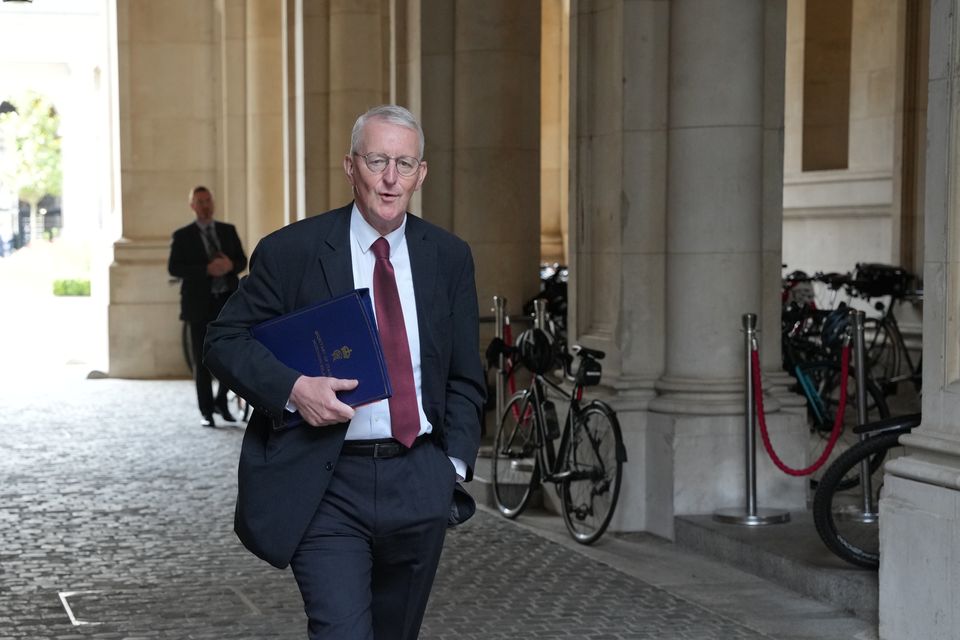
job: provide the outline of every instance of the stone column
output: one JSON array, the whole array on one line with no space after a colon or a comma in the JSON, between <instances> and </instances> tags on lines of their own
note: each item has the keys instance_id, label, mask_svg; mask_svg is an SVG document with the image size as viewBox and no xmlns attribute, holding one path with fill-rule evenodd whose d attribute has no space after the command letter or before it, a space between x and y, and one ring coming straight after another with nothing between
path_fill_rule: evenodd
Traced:
<instances>
[{"instance_id":1,"label":"stone column","mask_svg":"<svg viewBox=\"0 0 960 640\"><path fill-rule=\"evenodd\" d=\"M219 89L218 49L214 40L215 24L214 3L165 3L117 2L122 237L114 244L114 260L110 268L109 335L109 375L117 377L150 377L184 375L187 371L180 346L178 288L168 282L167 265L171 232L194 219L187 203L190 188L200 183L218 189L217 132Z\"/></svg>"},{"instance_id":2,"label":"stone column","mask_svg":"<svg viewBox=\"0 0 960 640\"><path fill-rule=\"evenodd\" d=\"M787 24L787 0L768 0L764 6L764 23L763 134L762 218L762 301L759 310L761 368L764 374L764 387L773 399L767 403L774 410L778 404L783 409L806 417L806 403L802 396L789 390L795 381L782 367L781 340L781 296L783 224L783 195L785 135L785 91ZM806 466L806 460L796 460L795 466Z\"/></svg>"},{"instance_id":3,"label":"stone column","mask_svg":"<svg viewBox=\"0 0 960 640\"><path fill-rule=\"evenodd\" d=\"M956 311L960 305L960 208L956 199L960 147L955 133L960 125L960 70L955 52L960 41L960 0L934 0L930 6L930 32L925 203L923 352L923 422L914 432L899 439L908 454L887 464L880 509L880 637L886 640L928 639L943 640L955 638L960 621L957 597L960 574L960 377L960 321Z\"/></svg>"},{"instance_id":4,"label":"stone column","mask_svg":"<svg viewBox=\"0 0 960 640\"><path fill-rule=\"evenodd\" d=\"M666 263L666 372L656 385L661 395L651 403L651 431L659 433L662 450L652 453L660 468L649 471L673 482L672 503L661 503L652 531L671 536L673 514L710 513L718 507L743 505L743 425L744 349L740 330L742 314L763 309L764 187L778 172L764 173L764 141L765 63L783 66L783 55L767 57L765 1L761 0L672 0L670 16L670 45ZM759 497L764 506L805 507L804 483L774 471L761 451L758 455ZM800 461L805 452L802 429L790 442L785 428L794 420L768 418L782 458ZM777 2L772 9L782 14L783 6Z\"/></svg>"},{"instance_id":5,"label":"stone column","mask_svg":"<svg viewBox=\"0 0 960 640\"><path fill-rule=\"evenodd\" d=\"M470 243L476 260L478 292L482 310L489 307L493 294L507 297L511 313L518 313L523 302L538 292L540 144L539 109L539 58L540 2L457 0L454 15L455 32L453 115L453 231Z\"/></svg>"},{"instance_id":6,"label":"stone column","mask_svg":"<svg viewBox=\"0 0 960 640\"><path fill-rule=\"evenodd\" d=\"M329 185L328 208L342 206L353 197L343 172L343 157L349 151L351 129L357 117L371 107L390 101L390 47L390 15L384 11L385 3L372 1L360 2L353 0L330 0L329 27L329 70L328 153L327 163Z\"/></svg>"},{"instance_id":7,"label":"stone column","mask_svg":"<svg viewBox=\"0 0 960 640\"><path fill-rule=\"evenodd\" d=\"M542 261L565 264L567 253L567 235L569 148L569 0L542 0L541 49L541 180L540 184L541 204L540 249Z\"/></svg>"},{"instance_id":8,"label":"stone column","mask_svg":"<svg viewBox=\"0 0 960 640\"><path fill-rule=\"evenodd\" d=\"M624 481L613 530L651 530L651 497L671 492L670 483L648 474L649 440L647 409L656 379L662 374L664 358L664 236L666 208L668 34L670 3L666 0L634 0L614 3L576 3L571 31L573 148L570 159L574 185L571 194L570 254L571 272L569 314L571 340L604 350L603 388L598 390L617 410L628 454Z\"/></svg>"},{"instance_id":9,"label":"stone column","mask_svg":"<svg viewBox=\"0 0 960 640\"><path fill-rule=\"evenodd\" d=\"M454 223L453 177L454 115L454 4L448 0L421 0L421 93L420 100L422 111L421 116L426 138L425 156L428 160L429 174L422 190L422 214L425 219L446 229L453 229ZM481 299L481 314L490 305L490 301Z\"/></svg>"},{"instance_id":10,"label":"stone column","mask_svg":"<svg viewBox=\"0 0 960 640\"><path fill-rule=\"evenodd\" d=\"M248 234L247 206L248 188L247 161L247 109L246 92L247 88L246 55L247 42L246 33L246 0L217 0L216 4L219 15L219 70L221 81L219 107L219 122L216 130L218 139L218 182L221 187L215 193L218 219L235 224L248 255L257 239Z\"/></svg>"},{"instance_id":11,"label":"stone column","mask_svg":"<svg viewBox=\"0 0 960 640\"><path fill-rule=\"evenodd\" d=\"M284 53L282 45L282 31L285 27L282 20L282 0L246 0L246 113L247 235L254 243L264 236L288 223L285 205L285 167L283 141L285 123L284 74Z\"/></svg>"}]
</instances>

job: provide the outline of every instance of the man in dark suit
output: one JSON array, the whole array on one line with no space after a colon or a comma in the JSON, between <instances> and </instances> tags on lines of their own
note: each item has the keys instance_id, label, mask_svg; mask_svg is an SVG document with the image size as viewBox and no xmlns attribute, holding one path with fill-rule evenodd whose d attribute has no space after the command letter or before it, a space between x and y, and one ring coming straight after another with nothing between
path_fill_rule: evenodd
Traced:
<instances>
[{"instance_id":1,"label":"man in dark suit","mask_svg":"<svg viewBox=\"0 0 960 640\"><path fill-rule=\"evenodd\" d=\"M408 213L407 204L426 176L422 128L410 112L398 106L375 107L357 119L343 166L356 198L352 204L287 226L263 239L252 256L250 273L207 332L206 364L256 408L245 435L240 456L235 530L243 543L254 553L279 568L290 565L303 597L310 639L362 640L416 639L440 555L446 527L470 517L476 507L456 481L470 479L478 448L485 387L478 345L478 306L471 249L455 236ZM358 381L304 376L281 363L248 333L252 325L363 286L370 288L394 394L390 399L354 408L339 401L335 392L354 388ZM293 427L293 410L297 410L306 423Z\"/></svg>"},{"instance_id":2,"label":"man in dark suit","mask_svg":"<svg viewBox=\"0 0 960 640\"><path fill-rule=\"evenodd\" d=\"M246 268L247 260L235 227L230 224L214 221L214 201L211 192L205 186L198 186L190 191L189 205L196 215L196 221L174 231L168 265L169 274L181 279L181 320L189 321L197 396L203 426L215 427L213 413L217 412L227 421L234 422L227 405L227 385L220 383L215 400L212 391L212 379L209 371L202 363L202 348L208 323L216 318L227 299L238 287L238 274Z\"/></svg>"}]
</instances>

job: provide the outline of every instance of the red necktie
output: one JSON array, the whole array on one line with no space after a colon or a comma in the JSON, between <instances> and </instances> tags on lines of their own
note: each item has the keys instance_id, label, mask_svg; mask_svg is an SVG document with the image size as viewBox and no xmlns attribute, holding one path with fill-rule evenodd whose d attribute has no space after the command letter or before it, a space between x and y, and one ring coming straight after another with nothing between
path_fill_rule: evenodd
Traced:
<instances>
[{"instance_id":1,"label":"red necktie","mask_svg":"<svg viewBox=\"0 0 960 640\"><path fill-rule=\"evenodd\" d=\"M382 237L374 242L371 248L376 258L373 279L376 318L393 393L389 401L392 434L394 438L409 448L420 433L419 415L409 346L393 267L389 260L389 243Z\"/></svg>"}]
</instances>

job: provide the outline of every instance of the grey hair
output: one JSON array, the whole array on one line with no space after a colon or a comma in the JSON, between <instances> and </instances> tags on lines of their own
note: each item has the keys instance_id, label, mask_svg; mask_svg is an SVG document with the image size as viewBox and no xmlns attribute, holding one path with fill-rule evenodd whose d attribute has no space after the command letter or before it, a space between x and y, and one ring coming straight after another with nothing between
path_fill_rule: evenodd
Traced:
<instances>
[{"instance_id":1,"label":"grey hair","mask_svg":"<svg viewBox=\"0 0 960 640\"><path fill-rule=\"evenodd\" d=\"M350 153L359 153L362 134L365 124L372 119L379 119L391 124L407 128L417 133L419 144L419 152L418 159L422 159L425 145L424 133L420 124L416 117L407 109L398 105L382 105L372 108L357 118L352 130Z\"/></svg>"}]
</instances>

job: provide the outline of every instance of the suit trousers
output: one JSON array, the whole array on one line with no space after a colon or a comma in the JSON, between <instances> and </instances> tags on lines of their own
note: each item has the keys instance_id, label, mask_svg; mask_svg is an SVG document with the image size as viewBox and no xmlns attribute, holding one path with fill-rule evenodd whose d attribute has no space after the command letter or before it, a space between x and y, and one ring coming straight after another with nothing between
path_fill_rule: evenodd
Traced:
<instances>
[{"instance_id":1,"label":"suit trousers","mask_svg":"<svg viewBox=\"0 0 960 640\"><path fill-rule=\"evenodd\" d=\"M416 640L441 554L456 476L451 460L428 438L398 457L382 459L356 455L341 455L325 494L292 559L291 567L303 597L310 640Z\"/></svg>"},{"instance_id":2,"label":"suit trousers","mask_svg":"<svg viewBox=\"0 0 960 640\"><path fill-rule=\"evenodd\" d=\"M203 346L206 335L208 324L216 318L229 296L225 295L210 298L210 314L207 319L190 321L191 343L194 365L194 375L199 409L202 415L207 416L213 414L215 406L225 406L227 402L227 388L223 383L219 383L215 400L212 391L212 376L208 368L203 365Z\"/></svg>"}]
</instances>

